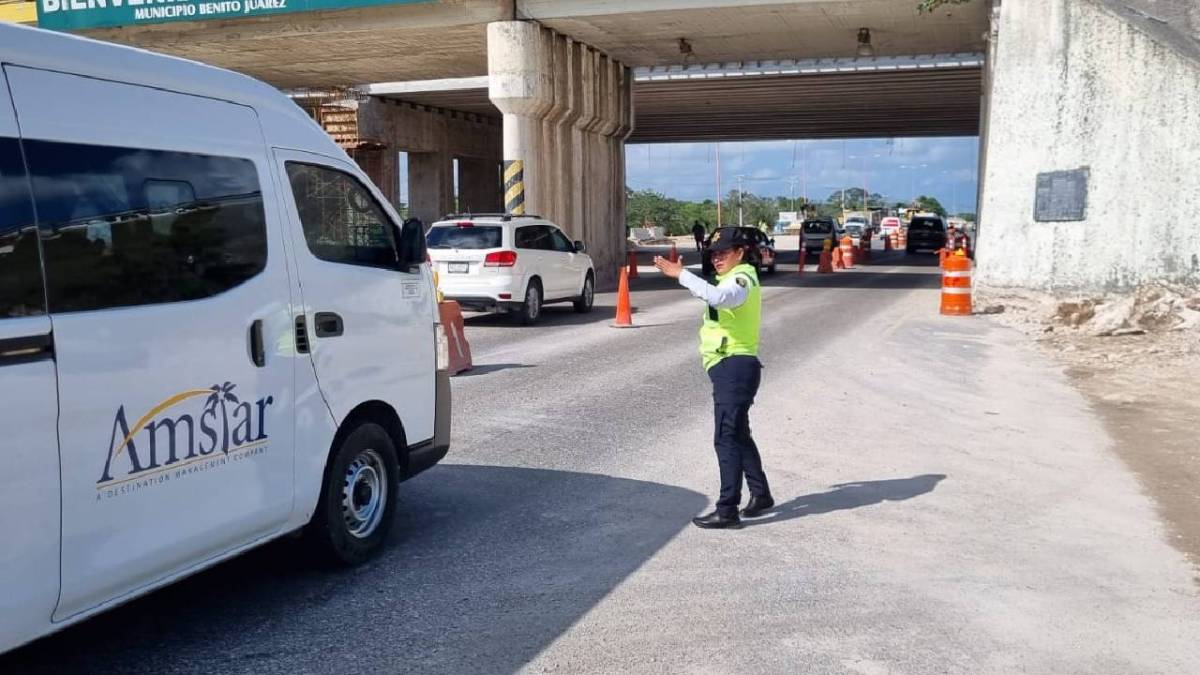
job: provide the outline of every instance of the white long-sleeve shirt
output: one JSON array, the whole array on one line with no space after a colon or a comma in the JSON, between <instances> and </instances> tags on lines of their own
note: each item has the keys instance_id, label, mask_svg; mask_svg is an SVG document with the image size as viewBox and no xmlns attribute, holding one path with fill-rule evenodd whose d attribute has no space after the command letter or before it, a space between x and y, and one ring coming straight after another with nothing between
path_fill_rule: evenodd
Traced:
<instances>
[{"instance_id":1,"label":"white long-sleeve shirt","mask_svg":"<svg viewBox=\"0 0 1200 675\"><path fill-rule=\"evenodd\" d=\"M737 280L740 275L731 275L717 285L710 284L702 278L685 269L679 277L679 283L687 289L696 297L704 301L711 307L719 309L730 309L738 307L745 303L749 295L749 289L748 285L739 284Z\"/></svg>"}]
</instances>

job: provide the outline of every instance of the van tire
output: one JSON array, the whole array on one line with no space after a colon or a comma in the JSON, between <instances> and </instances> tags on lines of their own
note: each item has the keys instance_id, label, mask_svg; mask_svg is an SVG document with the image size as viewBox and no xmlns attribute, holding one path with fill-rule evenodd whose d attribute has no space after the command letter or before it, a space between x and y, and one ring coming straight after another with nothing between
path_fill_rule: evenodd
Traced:
<instances>
[{"instance_id":1,"label":"van tire","mask_svg":"<svg viewBox=\"0 0 1200 675\"><path fill-rule=\"evenodd\" d=\"M392 439L383 427L373 422L363 422L344 436L331 456L317 510L304 534L309 546L322 561L333 565L350 566L361 564L375 555L387 537L393 524L399 481L399 470L396 450Z\"/></svg>"},{"instance_id":2,"label":"van tire","mask_svg":"<svg viewBox=\"0 0 1200 675\"><path fill-rule=\"evenodd\" d=\"M534 278L529 282L525 296L516 314L520 324L526 326L530 326L536 323L540 319L543 309L543 303L544 299L540 280Z\"/></svg>"},{"instance_id":3,"label":"van tire","mask_svg":"<svg viewBox=\"0 0 1200 675\"><path fill-rule=\"evenodd\" d=\"M593 274L589 271L586 275L583 288L580 297L574 301L574 308L575 312L583 314L591 312L594 300L594 279Z\"/></svg>"}]
</instances>

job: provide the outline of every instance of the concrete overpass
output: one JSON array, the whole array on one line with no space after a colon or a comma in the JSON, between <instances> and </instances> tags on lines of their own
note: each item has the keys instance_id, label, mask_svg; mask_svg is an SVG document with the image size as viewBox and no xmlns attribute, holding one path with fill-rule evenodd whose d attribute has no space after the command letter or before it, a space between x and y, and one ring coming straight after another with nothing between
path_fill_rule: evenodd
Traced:
<instances>
[{"instance_id":1,"label":"concrete overpass","mask_svg":"<svg viewBox=\"0 0 1200 675\"><path fill-rule=\"evenodd\" d=\"M1164 170L1200 162L1195 145L1169 140L1200 127L1198 67L1200 11L1191 0L971 0L921 16L914 0L290 0L322 11L227 13L205 21L100 20L87 23L97 10L39 14L41 23L229 67L314 96L297 99L325 122L393 198L397 195L397 152L410 152L409 188L415 214L428 220L452 209L453 184L475 211L500 207L500 163L523 163L527 208L553 218L593 246L604 279L614 272L624 249L624 142L972 134L981 136L981 245L996 255L981 255L981 280L1000 284L1066 288L1127 287L1148 278L1195 279L1200 276L1200 237L1193 228L1165 225L1200 209L1200 192L1179 189ZM1122 222L1132 199L1148 214L1175 204L1132 244L1127 237L1097 237L1091 226ZM1102 256L1081 254L1062 259L1044 252L1061 235L1077 253L1111 242ZM366 85L361 101L322 96ZM39 0L44 7L74 7L84 0ZM1040 265L1013 264L1013 257L1053 263Z\"/></svg>"},{"instance_id":2,"label":"concrete overpass","mask_svg":"<svg viewBox=\"0 0 1200 675\"><path fill-rule=\"evenodd\" d=\"M184 22L142 23L85 30L90 36L133 44L246 72L283 88L314 92L318 96L299 100L346 132L347 146L392 198L398 198L397 152L409 152L409 191L413 213L426 221L452 210L456 182L461 204L478 211L500 209L499 164L518 160L524 168L526 208L561 222L573 236L587 240L603 268L602 280L611 279L624 249L624 142L977 134L987 11L982 1L921 16L912 0L398 0L390 3L333 10ZM320 94L353 86L370 93L367 99L330 105ZM345 108L356 109L353 124L346 126Z\"/></svg>"}]
</instances>

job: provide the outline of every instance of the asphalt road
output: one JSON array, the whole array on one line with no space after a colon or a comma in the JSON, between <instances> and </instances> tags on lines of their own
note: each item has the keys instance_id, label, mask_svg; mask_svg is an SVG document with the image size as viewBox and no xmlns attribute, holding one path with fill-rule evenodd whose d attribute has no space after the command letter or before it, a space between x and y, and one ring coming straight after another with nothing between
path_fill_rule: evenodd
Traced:
<instances>
[{"instance_id":1,"label":"asphalt road","mask_svg":"<svg viewBox=\"0 0 1200 675\"><path fill-rule=\"evenodd\" d=\"M286 541L235 560L0 659L0 672L193 673L842 672L1190 672L1200 660L1200 604L1191 568L1167 543L1153 505L1114 454L1099 422L1063 377L1012 333L980 318L950 319L936 316L938 277L931 258L889 254L867 269L831 275L795 274L794 253L764 285L764 383L752 420L779 506L775 513L738 531L698 531L688 520L708 508L717 486L709 386L695 349L701 306L668 280L645 277L634 283L635 329L610 328L616 298L599 294L593 315L551 307L539 327L518 327L504 317L476 316L466 322L477 368L455 379L454 445L446 462L403 486L400 520L385 554L362 568L334 573L309 567Z\"/></svg>"}]
</instances>

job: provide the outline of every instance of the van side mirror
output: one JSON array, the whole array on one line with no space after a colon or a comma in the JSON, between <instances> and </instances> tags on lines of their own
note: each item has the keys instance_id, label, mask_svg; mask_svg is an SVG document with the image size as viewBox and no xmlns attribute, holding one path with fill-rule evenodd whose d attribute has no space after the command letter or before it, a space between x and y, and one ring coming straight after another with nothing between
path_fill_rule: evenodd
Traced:
<instances>
[{"instance_id":1,"label":"van side mirror","mask_svg":"<svg viewBox=\"0 0 1200 675\"><path fill-rule=\"evenodd\" d=\"M574 249L576 253L587 253L587 247L583 241L576 240L574 243Z\"/></svg>"},{"instance_id":2,"label":"van side mirror","mask_svg":"<svg viewBox=\"0 0 1200 675\"><path fill-rule=\"evenodd\" d=\"M427 253L425 235L425 229L422 222L416 218L408 218L399 229L397 244L397 252L399 268L403 271L410 273L426 261Z\"/></svg>"}]
</instances>

